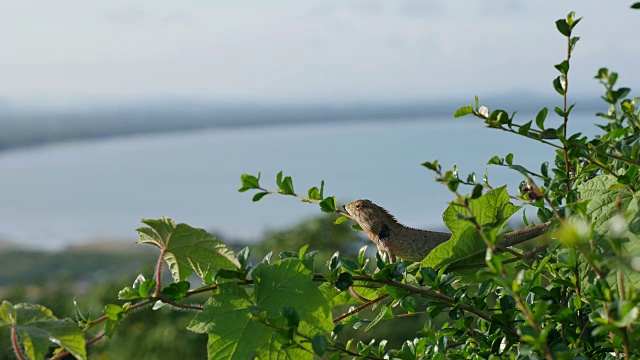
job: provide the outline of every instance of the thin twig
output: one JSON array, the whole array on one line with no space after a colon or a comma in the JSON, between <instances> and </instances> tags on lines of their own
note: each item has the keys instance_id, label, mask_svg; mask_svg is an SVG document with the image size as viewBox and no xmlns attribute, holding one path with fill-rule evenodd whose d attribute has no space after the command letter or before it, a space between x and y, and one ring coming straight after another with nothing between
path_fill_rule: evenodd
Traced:
<instances>
[{"instance_id":1,"label":"thin twig","mask_svg":"<svg viewBox=\"0 0 640 360\"><path fill-rule=\"evenodd\" d=\"M385 294L381 295L375 299L371 300L364 304L338 317L334 319L333 318L333 323L336 323L350 316L361 311L366 308L380 301L389 296L389 294Z\"/></svg>"}]
</instances>

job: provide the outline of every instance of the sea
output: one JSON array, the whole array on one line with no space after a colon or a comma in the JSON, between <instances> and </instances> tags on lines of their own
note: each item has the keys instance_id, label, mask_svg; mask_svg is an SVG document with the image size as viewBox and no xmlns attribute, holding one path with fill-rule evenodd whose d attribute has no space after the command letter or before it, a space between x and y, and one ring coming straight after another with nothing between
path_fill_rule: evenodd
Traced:
<instances>
[{"instance_id":1,"label":"sea","mask_svg":"<svg viewBox=\"0 0 640 360\"><path fill-rule=\"evenodd\" d=\"M178 222L205 229L228 241L256 242L267 231L285 227L322 213L318 205L305 203L291 196L270 195L257 202L252 201L253 191L239 193L241 173L261 174L260 183L263 188L276 189L275 176L280 171L293 179L294 190L301 194L324 181L325 196L335 195L340 206L353 200L365 198L383 206L405 224L419 228L444 230L441 214L454 197L445 186L434 181L435 174L420 164L438 159L444 170L457 166L461 179L474 172L479 180L487 170L490 185L497 187L506 184L510 193L517 193L517 186L524 179L518 172L486 163L493 156L503 157L513 152L515 163L538 171L543 161L553 162L555 154L552 148L524 137L485 127L480 119L469 117L459 118L440 117L376 120L356 119L349 121L294 125L234 127L141 135L106 139L67 142L0 152L0 240L35 249L59 250L71 245L93 242L135 243L141 219L156 219L166 215ZM574 113L569 126L569 132L598 133L593 114ZM550 112L547 124L558 126L562 121ZM516 115L516 121L521 123L534 118L535 114ZM529 209L528 216L535 219L535 209Z\"/></svg>"}]
</instances>

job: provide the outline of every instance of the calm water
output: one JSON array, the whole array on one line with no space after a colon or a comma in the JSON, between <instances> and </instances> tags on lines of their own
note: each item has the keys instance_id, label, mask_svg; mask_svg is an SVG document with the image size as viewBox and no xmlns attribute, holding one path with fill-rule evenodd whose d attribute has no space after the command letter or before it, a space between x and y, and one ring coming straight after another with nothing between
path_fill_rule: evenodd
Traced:
<instances>
[{"instance_id":1,"label":"calm water","mask_svg":"<svg viewBox=\"0 0 640 360\"><path fill-rule=\"evenodd\" d=\"M339 205L358 198L368 198L384 206L408 225L418 227L442 227L441 215L451 198L449 191L433 181L434 175L419 164L436 159L447 169L457 162L462 177L474 170L480 177L490 156L514 153L516 163L532 166L554 158L551 150L532 141L495 130L486 129L478 119L424 119L370 123L354 122L340 124L224 129L123 138L100 141L68 143L0 153L0 238L33 247L55 249L66 245L98 239L115 239L130 242L135 241L140 219L164 216L218 233L227 238L254 239L267 229L288 225L320 212L318 207L284 196L268 196L258 203L252 203L250 193L238 193L240 174L263 172L262 186L275 188L275 175L281 170L293 177L295 190L301 193L325 180L325 194L338 196ZM521 178L513 172L490 166L488 175L493 186L507 184L513 193ZM595 127L586 121L573 126L595 132Z\"/></svg>"}]
</instances>

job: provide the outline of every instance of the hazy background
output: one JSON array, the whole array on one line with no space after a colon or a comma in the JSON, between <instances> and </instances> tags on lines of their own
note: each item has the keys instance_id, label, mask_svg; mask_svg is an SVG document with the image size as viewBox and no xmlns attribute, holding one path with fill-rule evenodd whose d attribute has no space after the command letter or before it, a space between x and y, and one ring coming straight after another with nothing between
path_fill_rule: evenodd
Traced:
<instances>
[{"instance_id":1,"label":"hazy background","mask_svg":"<svg viewBox=\"0 0 640 360\"><path fill-rule=\"evenodd\" d=\"M573 9L582 20L574 35L582 37L572 59L569 81L570 102L578 102L569 130L595 132L593 113L607 110L600 98L601 88L593 78L598 68L605 66L621 74L619 84L637 90L640 80L637 66L640 53L640 11L629 10L630 1L538 1L489 0L468 2L414 0L310 1L185 1L118 1L0 2L0 185L0 240L40 248L59 248L70 244L101 239L134 241L139 219L165 216L219 233L227 238L251 241L266 229L291 224L320 211L316 207L280 197L268 197L253 205L250 195L237 193L240 173L264 173L263 185L272 188L277 171L293 176L296 191L302 193L326 179L328 194L336 194L340 203L367 197L386 207L407 224L420 227L442 227L440 216L450 198L447 190L432 181L433 176L418 164L439 158L447 168L458 162L462 173L482 173L487 159L517 149L516 161L530 166L552 158L553 152L517 138L485 129L474 119L452 119L453 111L479 95L483 104L519 111L524 122L543 106L561 105L550 84L566 49L566 40L556 31L554 22ZM509 184L512 191L520 178L490 167L493 185Z\"/></svg>"}]
</instances>

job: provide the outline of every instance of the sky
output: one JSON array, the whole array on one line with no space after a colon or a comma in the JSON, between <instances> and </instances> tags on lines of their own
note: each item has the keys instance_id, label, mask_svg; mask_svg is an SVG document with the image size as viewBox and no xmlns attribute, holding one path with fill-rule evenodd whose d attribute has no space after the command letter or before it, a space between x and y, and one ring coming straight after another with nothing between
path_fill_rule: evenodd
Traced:
<instances>
[{"instance_id":1,"label":"sky","mask_svg":"<svg viewBox=\"0 0 640 360\"><path fill-rule=\"evenodd\" d=\"M71 105L88 102L116 102L125 100L166 98L265 102L384 101L435 99L516 92L548 95L553 93L551 81L557 75L553 65L563 60L566 40L556 31L554 22L572 10L584 18L574 32L581 39L574 54L569 80L571 95L599 94L601 88L593 78L598 68L604 66L619 72L621 85L638 88L640 76L636 66L640 57L640 11L628 9L633 1L601 1L591 0L559 1L483 0L473 1L381 0L353 0L139 1L122 0L45 2L32 0L2 1L0 16L0 101Z\"/></svg>"}]
</instances>

